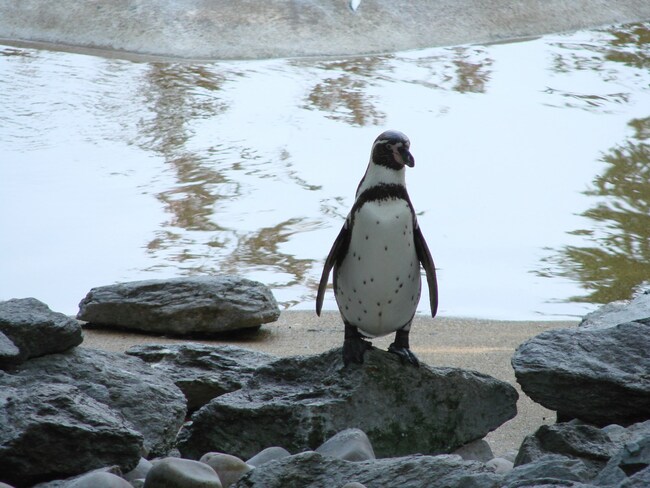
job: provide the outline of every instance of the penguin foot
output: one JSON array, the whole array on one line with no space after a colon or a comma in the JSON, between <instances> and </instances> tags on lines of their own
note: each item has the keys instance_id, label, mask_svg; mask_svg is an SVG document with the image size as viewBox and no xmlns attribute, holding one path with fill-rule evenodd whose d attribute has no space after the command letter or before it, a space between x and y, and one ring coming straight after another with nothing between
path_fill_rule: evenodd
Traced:
<instances>
[{"instance_id":1,"label":"penguin foot","mask_svg":"<svg viewBox=\"0 0 650 488\"><path fill-rule=\"evenodd\" d=\"M388 352L395 354L399 357L402 364L411 364L416 367L419 367L419 361L412 351L407 347L401 347L393 343L388 347Z\"/></svg>"},{"instance_id":2,"label":"penguin foot","mask_svg":"<svg viewBox=\"0 0 650 488\"><path fill-rule=\"evenodd\" d=\"M354 338L345 338L343 346L343 356L344 366L348 366L350 363L363 364L364 360L364 353L368 350L372 349L372 344L360 337Z\"/></svg>"}]
</instances>

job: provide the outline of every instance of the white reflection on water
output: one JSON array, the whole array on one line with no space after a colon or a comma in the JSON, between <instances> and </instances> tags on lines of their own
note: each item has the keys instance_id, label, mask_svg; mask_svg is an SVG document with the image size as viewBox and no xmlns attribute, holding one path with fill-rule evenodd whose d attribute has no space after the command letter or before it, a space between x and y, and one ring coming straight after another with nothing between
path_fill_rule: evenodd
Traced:
<instances>
[{"instance_id":1,"label":"white reflection on water","mask_svg":"<svg viewBox=\"0 0 650 488\"><path fill-rule=\"evenodd\" d=\"M216 272L236 273L271 284L278 299L287 306L311 308L323 260L353 200L354 190L366 167L371 141L386 128L400 129L410 136L417 166L407 174L410 192L439 270L442 315L518 319L582 315L594 305L566 299L580 295L583 284L568 273L538 272L552 250L580 244L582 237L567 233L586 226L584 213L592 203L585 189L607 167L603 155L631 136L630 121L650 115L650 75L642 59L649 59L646 40L619 41L631 32L648 32L648 24L498 45L453 47L348 59L282 60L191 64L143 63L40 50L0 48L0 299L33 295L60 311L71 313L90 287L119 281ZM331 294L325 308L336 308Z\"/></svg>"}]
</instances>

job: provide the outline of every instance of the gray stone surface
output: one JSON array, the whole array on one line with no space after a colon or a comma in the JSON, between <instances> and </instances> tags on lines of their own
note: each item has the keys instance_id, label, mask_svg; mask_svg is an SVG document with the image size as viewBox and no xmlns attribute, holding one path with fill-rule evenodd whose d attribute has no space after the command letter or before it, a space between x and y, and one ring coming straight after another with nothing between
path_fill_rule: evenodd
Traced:
<instances>
[{"instance_id":1,"label":"gray stone surface","mask_svg":"<svg viewBox=\"0 0 650 488\"><path fill-rule=\"evenodd\" d=\"M646 430L643 432L638 432L635 437L627 442L616 452L612 456L605 467L598 475L594 481L594 483L601 486L621 484L626 482L631 478L638 474L640 480L642 477L641 472L650 470L650 435L650 431ZM650 471L647 474L650 480Z\"/></svg>"},{"instance_id":2,"label":"gray stone surface","mask_svg":"<svg viewBox=\"0 0 650 488\"><path fill-rule=\"evenodd\" d=\"M0 480L18 486L30 486L38 482L67 477L86 472L92 469L115 464L127 470L137 466L144 439L120 414L109 409L73 385L55 384L26 384L16 387L5 385L0 388ZM0 372L0 379L9 376Z\"/></svg>"},{"instance_id":3,"label":"gray stone surface","mask_svg":"<svg viewBox=\"0 0 650 488\"><path fill-rule=\"evenodd\" d=\"M463 460L458 456L411 456L356 462L350 462L331 457L326 457L314 452L307 452L262 465L246 474L235 486L235 488L262 488L313 487L339 487L348 482L358 482L369 488L388 487L413 488L460 488L497 488L499 477L481 463Z\"/></svg>"},{"instance_id":4,"label":"gray stone surface","mask_svg":"<svg viewBox=\"0 0 650 488\"><path fill-rule=\"evenodd\" d=\"M110 466L106 467L100 468L69 478L56 480L48 482L39 483L32 488L70 488L70 485L78 480L87 476L93 475L95 473L107 473L112 474L121 478L122 472L119 466Z\"/></svg>"},{"instance_id":5,"label":"gray stone surface","mask_svg":"<svg viewBox=\"0 0 650 488\"><path fill-rule=\"evenodd\" d=\"M619 301L606 304L585 316L579 325L580 327L591 328L603 328L612 327L622 323L640 321L650 320L650 292L642 292L631 300L627 301Z\"/></svg>"},{"instance_id":6,"label":"gray stone surface","mask_svg":"<svg viewBox=\"0 0 650 488\"><path fill-rule=\"evenodd\" d=\"M18 354L8 358L5 353L4 363L16 364L31 358L53 353L65 351L80 344L83 340L81 326L77 321L61 313L54 312L45 304L34 298L26 298L22 299L13 299L0 302L0 333L4 334L15 346L19 350ZM12 347L3 339L0 349L6 351L10 351Z\"/></svg>"},{"instance_id":7,"label":"gray stone surface","mask_svg":"<svg viewBox=\"0 0 650 488\"><path fill-rule=\"evenodd\" d=\"M336 458L355 462L375 459L376 457L370 441L365 433L359 429L345 429L329 439L316 449L316 452L324 456L336 457Z\"/></svg>"},{"instance_id":8,"label":"gray stone surface","mask_svg":"<svg viewBox=\"0 0 650 488\"><path fill-rule=\"evenodd\" d=\"M21 0L0 0L0 37L177 57L218 59L279 57L386 52L424 47L492 41L563 31L650 18L650 4L645 0L474 0L412 0L396 4L394 0L362 0L354 12L348 0L242 0L235 2L224 0L159 0L116 0L98 3L92 0L63 1Z\"/></svg>"},{"instance_id":9,"label":"gray stone surface","mask_svg":"<svg viewBox=\"0 0 650 488\"><path fill-rule=\"evenodd\" d=\"M316 448L331 436L347 428L359 428L367 434L378 457L393 456L415 453L440 453L449 452L473 440L481 438L516 414L517 391L506 383L480 373L452 368L433 368L423 364L420 368L404 366L395 355L375 349L367 352L365 364L343 368L340 348L317 355L282 358L259 369L242 389L216 398L193 415L191 425L184 427L179 436L178 448L185 457L196 458L209 451L224 451L245 459L269 445L279 445L293 452Z\"/></svg>"},{"instance_id":10,"label":"gray stone surface","mask_svg":"<svg viewBox=\"0 0 650 488\"><path fill-rule=\"evenodd\" d=\"M287 450L282 447L278 446L271 446L261 451L246 461L248 465L256 467L271 461L281 459L287 457L291 455Z\"/></svg>"},{"instance_id":11,"label":"gray stone surface","mask_svg":"<svg viewBox=\"0 0 650 488\"><path fill-rule=\"evenodd\" d=\"M107 412L111 411L127 420L133 428L144 436L145 453L151 456L165 454L172 447L177 433L185 417L185 400L181 391L169 380L139 359L121 354L82 348L76 348L64 353L50 355L30 360L19 366L11 375L7 374L0 376L0 388L11 386L31 389L36 393L42 387L50 385L73 385L85 394L101 404Z\"/></svg>"},{"instance_id":12,"label":"gray stone surface","mask_svg":"<svg viewBox=\"0 0 650 488\"><path fill-rule=\"evenodd\" d=\"M576 418L600 426L616 423L626 425L646 420L650 417L650 348L650 325L630 321L612 327L596 328L585 327L547 331L523 343L516 351L512 359L512 363L517 380L526 394L535 401L549 409L557 411L560 419Z\"/></svg>"},{"instance_id":13,"label":"gray stone surface","mask_svg":"<svg viewBox=\"0 0 650 488\"><path fill-rule=\"evenodd\" d=\"M522 486L539 487L548 485L555 486L574 486L574 483L587 483L592 476L592 471L579 459L573 459L558 455L545 455L534 462L516 467L505 475L500 487L524 487Z\"/></svg>"},{"instance_id":14,"label":"gray stone surface","mask_svg":"<svg viewBox=\"0 0 650 488\"><path fill-rule=\"evenodd\" d=\"M201 457L200 461L211 467L217 474L223 487L228 487L238 481L242 476L253 468L237 457L223 453L206 453Z\"/></svg>"},{"instance_id":15,"label":"gray stone surface","mask_svg":"<svg viewBox=\"0 0 650 488\"><path fill-rule=\"evenodd\" d=\"M216 472L209 465L196 461L169 457L158 461L154 465L149 471L145 479L144 488L222 488L222 485Z\"/></svg>"},{"instance_id":16,"label":"gray stone surface","mask_svg":"<svg viewBox=\"0 0 650 488\"><path fill-rule=\"evenodd\" d=\"M189 343L170 345L145 345L135 346L126 351L126 354L138 357L172 380L183 392L187 400L188 411L193 412L218 396L241 388L257 368L276 359L274 355L228 345L220 346Z\"/></svg>"},{"instance_id":17,"label":"gray stone surface","mask_svg":"<svg viewBox=\"0 0 650 488\"><path fill-rule=\"evenodd\" d=\"M131 484L122 478L114 474L100 471L95 471L79 478L70 484L68 488L132 488Z\"/></svg>"},{"instance_id":18,"label":"gray stone surface","mask_svg":"<svg viewBox=\"0 0 650 488\"><path fill-rule=\"evenodd\" d=\"M0 366L6 366L20 361L20 351L18 348L4 333L0 332Z\"/></svg>"},{"instance_id":19,"label":"gray stone surface","mask_svg":"<svg viewBox=\"0 0 650 488\"><path fill-rule=\"evenodd\" d=\"M483 462L485 463L494 458L494 455L488 442L483 439L479 439L463 446L453 452L453 453L461 456L465 460L471 460Z\"/></svg>"},{"instance_id":20,"label":"gray stone surface","mask_svg":"<svg viewBox=\"0 0 650 488\"><path fill-rule=\"evenodd\" d=\"M277 320L281 311L269 288L261 283L233 276L202 276L194 277L137 281L93 288L80 303L77 318L95 325L130 329L153 333L176 335L200 335L207 336L235 330L257 328L264 323Z\"/></svg>"}]
</instances>

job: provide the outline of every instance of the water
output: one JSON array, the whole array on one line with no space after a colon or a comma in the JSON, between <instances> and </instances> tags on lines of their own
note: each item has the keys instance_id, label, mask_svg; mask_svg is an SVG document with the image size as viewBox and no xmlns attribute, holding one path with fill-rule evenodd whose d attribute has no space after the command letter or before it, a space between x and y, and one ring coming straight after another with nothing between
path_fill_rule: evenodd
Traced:
<instances>
[{"instance_id":1,"label":"water","mask_svg":"<svg viewBox=\"0 0 650 488\"><path fill-rule=\"evenodd\" d=\"M323 261L353 201L354 192L367 164L371 142L387 127L409 134L417 166L407 172L409 191L439 272L440 315L509 319L549 319L581 316L603 302L626 297L650 275L650 156L650 23L645 23L496 45L439 48L367 57L199 63L144 62L0 45L0 299L35 295L56 310L72 314L89 288L120 281L211 273L235 273L270 284L282 306L311 310ZM331 292L324 308L336 309ZM419 312L428 313L426 300L422 300Z\"/></svg>"}]
</instances>

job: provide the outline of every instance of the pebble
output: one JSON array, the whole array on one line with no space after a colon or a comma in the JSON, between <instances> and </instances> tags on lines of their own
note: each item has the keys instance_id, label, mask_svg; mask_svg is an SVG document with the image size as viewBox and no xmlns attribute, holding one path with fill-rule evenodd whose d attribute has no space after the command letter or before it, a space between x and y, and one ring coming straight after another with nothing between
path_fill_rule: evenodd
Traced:
<instances>
[{"instance_id":1,"label":"pebble","mask_svg":"<svg viewBox=\"0 0 650 488\"><path fill-rule=\"evenodd\" d=\"M131 484L120 477L114 474L102 471L94 471L80 477L70 484L68 488L132 488Z\"/></svg>"},{"instance_id":2,"label":"pebble","mask_svg":"<svg viewBox=\"0 0 650 488\"><path fill-rule=\"evenodd\" d=\"M514 466L513 462L508 460L504 458L493 458L485 463L487 467L493 469L496 474L504 474L512 471Z\"/></svg>"},{"instance_id":3,"label":"pebble","mask_svg":"<svg viewBox=\"0 0 650 488\"><path fill-rule=\"evenodd\" d=\"M149 471L145 479L144 488L223 488L217 473L208 465L201 462L185 459L167 457L157 461Z\"/></svg>"},{"instance_id":4,"label":"pebble","mask_svg":"<svg viewBox=\"0 0 650 488\"><path fill-rule=\"evenodd\" d=\"M204 463L211 467L216 472L219 477L223 487L227 487L236 482L246 473L253 468L238 457L223 453L211 452L201 456L200 462Z\"/></svg>"},{"instance_id":5,"label":"pebble","mask_svg":"<svg viewBox=\"0 0 650 488\"><path fill-rule=\"evenodd\" d=\"M137 466L132 470L124 474L124 479L130 482L139 479L145 479L148 472L152 467L153 465L150 461L144 458L141 458Z\"/></svg>"},{"instance_id":6,"label":"pebble","mask_svg":"<svg viewBox=\"0 0 650 488\"><path fill-rule=\"evenodd\" d=\"M376 459L375 453L368 437L362 430L351 428L342 431L332 437L315 450L320 454L348 461L363 461Z\"/></svg>"},{"instance_id":7,"label":"pebble","mask_svg":"<svg viewBox=\"0 0 650 488\"><path fill-rule=\"evenodd\" d=\"M257 467L268 462L290 456L290 452L282 447L277 446L273 446L265 449L261 451L257 454L249 459L246 463L250 466Z\"/></svg>"}]
</instances>

